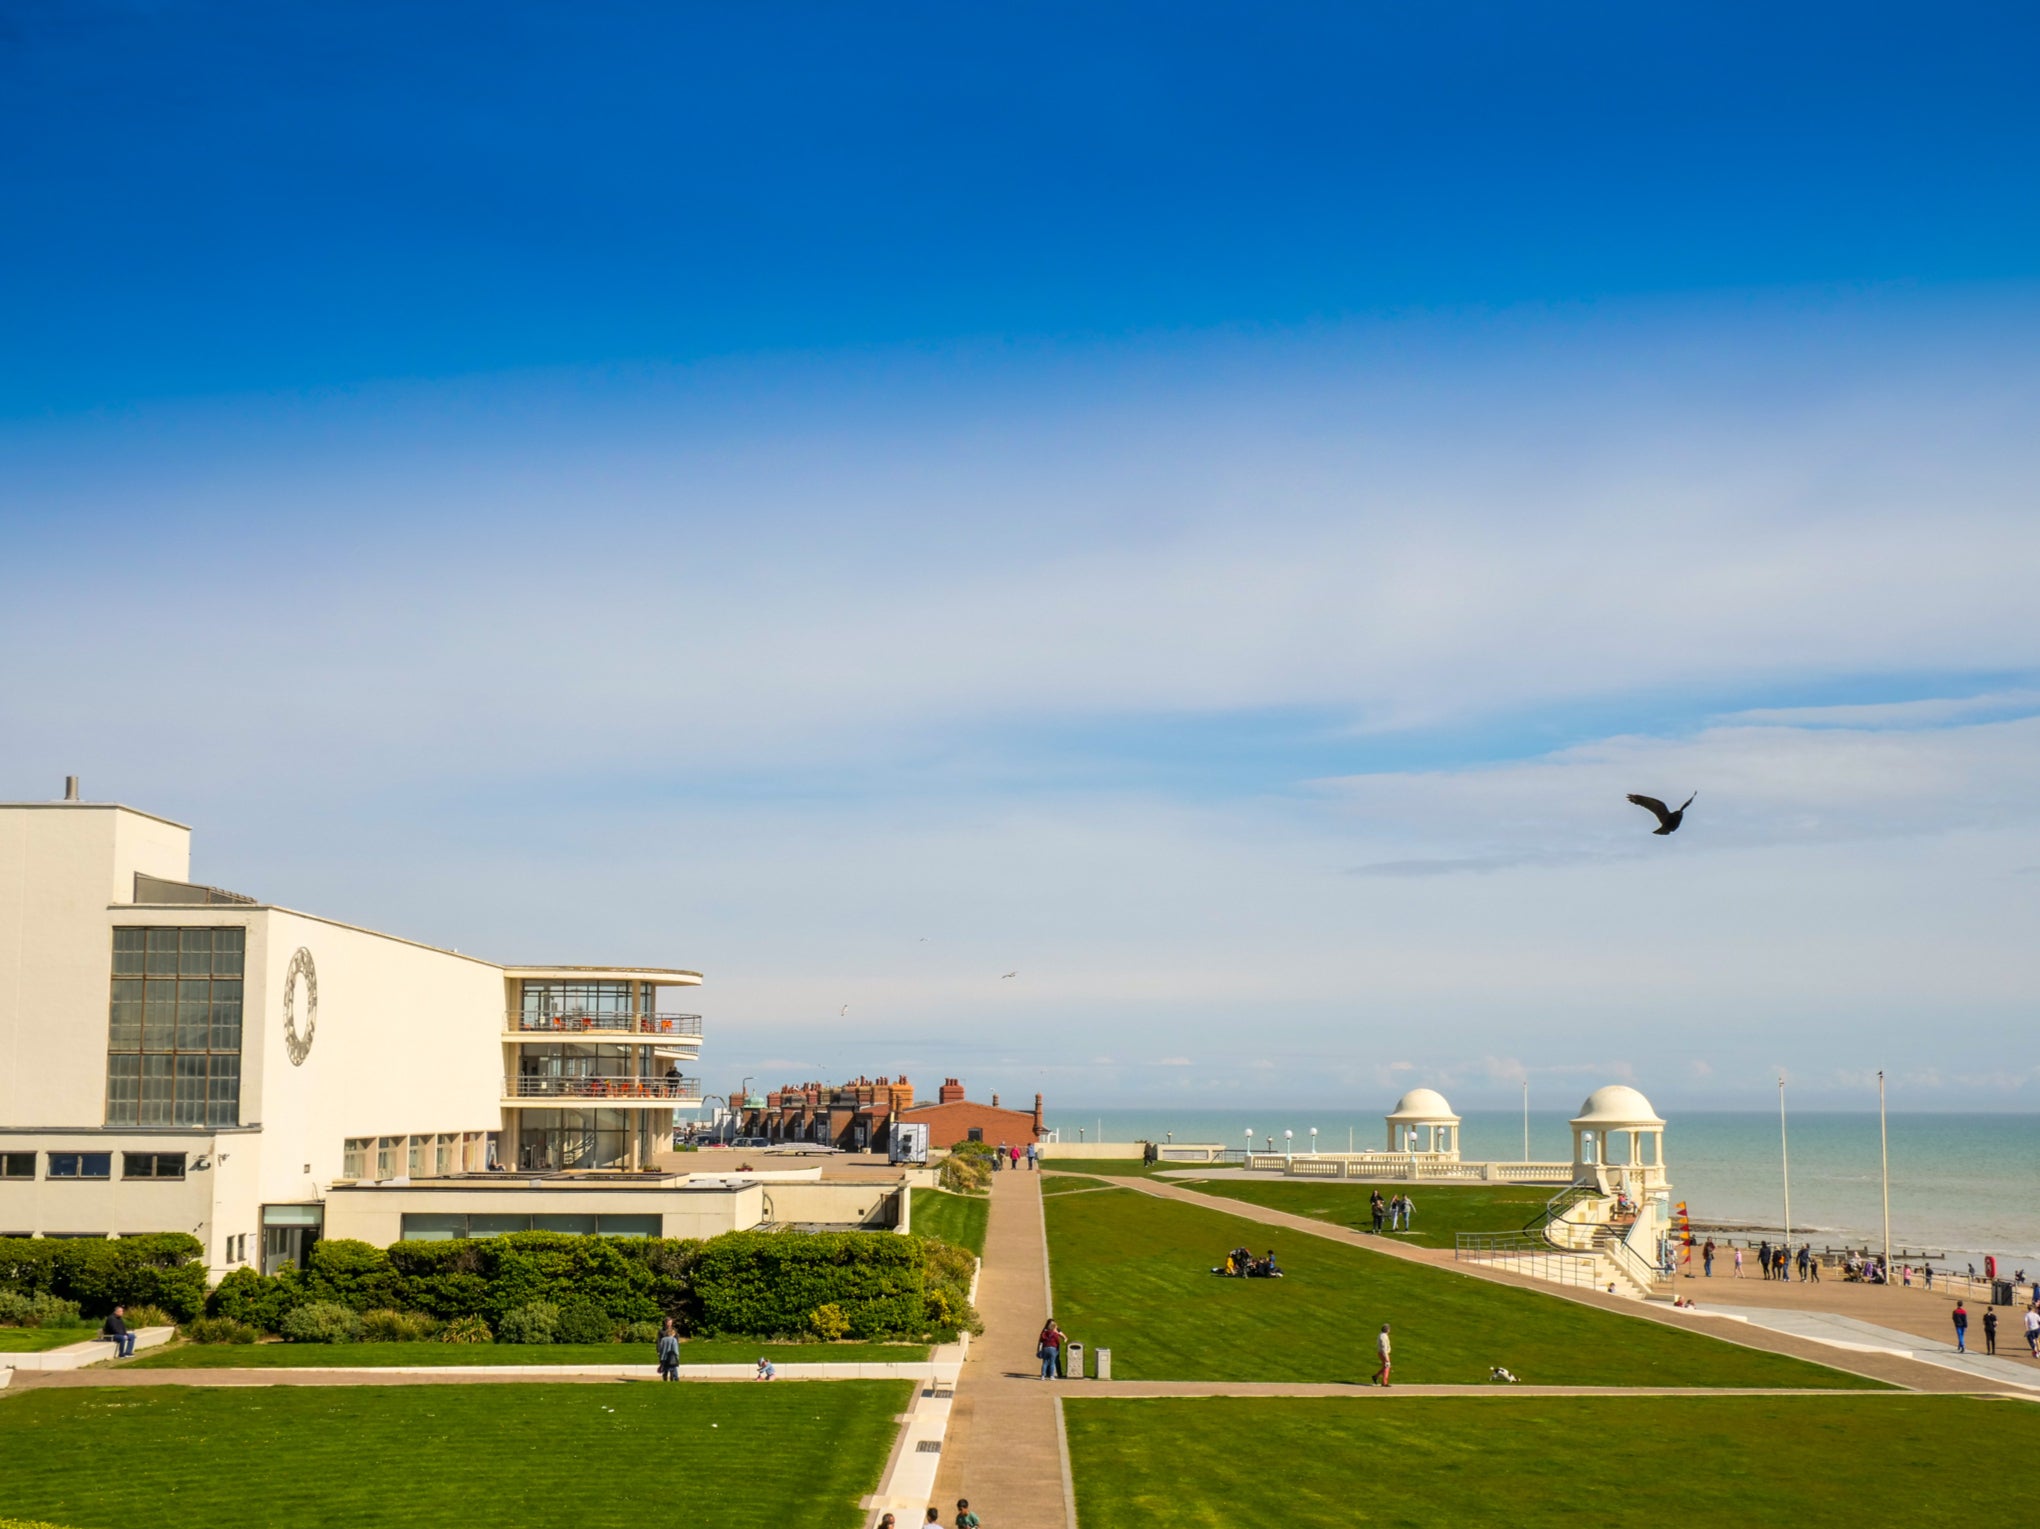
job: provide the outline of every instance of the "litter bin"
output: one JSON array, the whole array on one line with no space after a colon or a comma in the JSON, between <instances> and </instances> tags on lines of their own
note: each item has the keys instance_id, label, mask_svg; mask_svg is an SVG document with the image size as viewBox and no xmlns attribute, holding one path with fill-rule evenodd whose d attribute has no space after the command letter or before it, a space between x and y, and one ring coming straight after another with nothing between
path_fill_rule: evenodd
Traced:
<instances>
[{"instance_id":1,"label":"litter bin","mask_svg":"<svg viewBox=\"0 0 2040 1529\"><path fill-rule=\"evenodd\" d=\"M1078 1342L1072 1341L1066 1345L1065 1352L1066 1367L1064 1373L1066 1378L1084 1378L1084 1345Z\"/></svg>"},{"instance_id":2,"label":"litter bin","mask_svg":"<svg viewBox=\"0 0 2040 1529\"><path fill-rule=\"evenodd\" d=\"M1991 1305L2010 1307L2015 1302L2013 1281L1998 1279L1991 1282Z\"/></svg>"},{"instance_id":3,"label":"litter bin","mask_svg":"<svg viewBox=\"0 0 2040 1529\"><path fill-rule=\"evenodd\" d=\"M1100 1348L1095 1351L1095 1378L1101 1381L1111 1380L1112 1358L1111 1348Z\"/></svg>"}]
</instances>

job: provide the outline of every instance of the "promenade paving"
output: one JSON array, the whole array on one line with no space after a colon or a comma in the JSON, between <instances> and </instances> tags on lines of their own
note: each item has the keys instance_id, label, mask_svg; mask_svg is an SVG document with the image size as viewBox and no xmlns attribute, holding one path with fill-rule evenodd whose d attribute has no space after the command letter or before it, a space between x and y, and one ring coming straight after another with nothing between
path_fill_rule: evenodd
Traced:
<instances>
[{"instance_id":1,"label":"promenade paving","mask_svg":"<svg viewBox=\"0 0 2040 1529\"><path fill-rule=\"evenodd\" d=\"M947 1522L958 1499L967 1497L985 1522L1003 1529L1068 1529L1070 1516L1056 1397L1063 1385L1038 1380L1033 1344L1051 1307L1039 1173L1022 1170L995 1174L977 1303L986 1331L972 1342L959 1377L933 1500Z\"/></svg>"}]
</instances>

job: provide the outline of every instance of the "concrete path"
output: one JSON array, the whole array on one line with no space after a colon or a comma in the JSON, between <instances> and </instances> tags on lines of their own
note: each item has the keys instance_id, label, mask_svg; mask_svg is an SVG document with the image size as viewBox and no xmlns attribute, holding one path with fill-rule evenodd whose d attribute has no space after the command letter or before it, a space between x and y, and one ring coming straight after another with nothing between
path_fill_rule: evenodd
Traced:
<instances>
[{"instance_id":1,"label":"concrete path","mask_svg":"<svg viewBox=\"0 0 2040 1529\"><path fill-rule=\"evenodd\" d=\"M1710 1318L1737 1322L1807 1338L1836 1347L1897 1356L1964 1374L1995 1388L2014 1387L2040 1392L2040 1371L2027 1356L2021 1336L2016 1356L2005 1352L2001 1333L2000 1356L1988 1356L1973 1348L1966 1354L1955 1353L1952 1342L1930 1347L1917 1336L1833 1313L1805 1310L1719 1306L1699 1308L1694 1320L1697 1326ZM1974 1317L1969 1333L1973 1344L1980 1347L1984 1339Z\"/></svg>"},{"instance_id":2,"label":"concrete path","mask_svg":"<svg viewBox=\"0 0 2040 1529\"><path fill-rule=\"evenodd\" d=\"M1557 1285L1487 1264L1455 1261L1451 1251L1416 1247L1340 1225L1148 1179L1130 1177L1120 1181L1127 1188L1290 1231L1363 1248L1387 1256L1449 1270L1467 1277L1539 1291L1550 1296L1668 1325L1693 1326L1693 1318L1663 1302L1647 1302L1594 1290ZM1733 1325L1733 1331L1711 1329L1709 1335L1741 1346L1787 1355L1918 1391L1963 1392L1979 1389L1972 1379L1897 1353L1841 1349L1814 1337L1746 1323Z\"/></svg>"},{"instance_id":3,"label":"concrete path","mask_svg":"<svg viewBox=\"0 0 2040 1529\"><path fill-rule=\"evenodd\" d=\"M1069 1529L1070 1516L1055 1383L1038 1381L1033 1344L1051 1309L1039 1174L1023 1170L994 1174L986 1246L978 1287L978 1306L986 1331L972 1342L956 1390L933 1501L945 1523L953 1518L958 1498L967 1498L986 1523L1002 1529Z\"/></svg>"},{"instance_id":4,"label":"concrete path","mask_svg":"<svg viewBox=\"0 0 2040 1529\"><path fill-rule=\"evenodd\" d=\"M107 1366L63 1372L21 1372L19 1386L110 1387L162 1385L211 1386L336 1386L524 1382L659 1382L656 1365L568 1366L460 1366L393 1366L349 1369L343 1366L220 1368L143 1368ZM804 1380L908 1379L928 1387L953 1385L960 1368L959 1362L934 1360L915 1363L861 1364L778 1364L776 1383ZM755 1366L747 1364L684 1365L678 1374L681 1382L756 1383Z\"/></svg>"},{"instance_id":5,"label":"concrete path","mask_svg":"<svg viewBox=\"0 0 2040 1529\"><path fill-rule=\"evenodd\" d=\"M1054 1382L1046 1387L1065 1399L1300 1397L1390 1401L1411 1396L1474 1400L1531 1396L1536 1397L1594 1396L1715 1398L1727 1396L1779 1396L1857 1399L1906 1397L1911 1393L1901 1390L1845 1390L1841 1389L1628 1387L1509 1385L1441 1385L1399 1384L1386 1389L1362 1383L1282 1383L1262 1382L1070 1381ZM1974 1394L2001 1394L2004 1387L1980 1383L1968 1390Z\"/></svg>"}]
</instances>

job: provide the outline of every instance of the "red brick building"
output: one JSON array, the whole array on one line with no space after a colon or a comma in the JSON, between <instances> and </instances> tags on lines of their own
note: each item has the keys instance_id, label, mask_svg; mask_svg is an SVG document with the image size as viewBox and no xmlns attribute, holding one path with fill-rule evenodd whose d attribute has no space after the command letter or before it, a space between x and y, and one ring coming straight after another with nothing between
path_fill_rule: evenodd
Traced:
<instances>
[{"instance_id":1,"label":"red brick building","mask_svg":"<svg viewBox=\"0 0 2040 1529\"><path fill-rule=\"evenodd\" d=\"M981 1140L996 1146L1002 1143L1022 1146L1042 1139L1047 1135L1043 1120L1043 1095L1035 1094L1031 1113L1001 1106L998 1094L993 1094L988 1105L967 1100L961 1081L951 1077L943 1083L936 1102L914 1106L901 1111L897 1118L903 1122L928 1124L931 1148L948 1148L966 1140Z\"/></svg>"},{"instance_id":2,"label":"red brick building","mask_svg":"<svg viewBox=\"0 0 2040 1529\"><path fill-rule=\"evenodd\" d=\"M996 1093L988 1105L968 1100L959 1079L946 1079L935 1102L915 1104L913 1085L904 1077L859 1078L838 1086L815 1082L786 1086L765 1095L762 1107L747 1107L739 1111L737 1135L763 1137L772 1142L824 1143L848 1151L886 1151L896 1120L929 1125L930 1146L940 1149L971 1139L1020 1145L1045 1137L1042 1096L1037 1093L1031 1113L1002 1107ZM744 1098L740 1088L730 1097Z\"/></svg>"}]
</instances>

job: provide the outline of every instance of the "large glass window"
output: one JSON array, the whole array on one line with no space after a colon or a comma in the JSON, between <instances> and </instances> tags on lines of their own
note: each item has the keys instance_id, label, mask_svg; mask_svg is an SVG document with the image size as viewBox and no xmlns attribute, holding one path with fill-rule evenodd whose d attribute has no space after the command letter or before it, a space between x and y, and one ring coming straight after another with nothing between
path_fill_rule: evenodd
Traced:
<instances>
[{"instance_id":1,"label":"large glass window","mask_svg":"<svg viewBox=\"0 0 2040 1529\"><path fill-rule=\"evenodd\" d=\"M352 1180L358 1180L365 1176L369 1151L373 1143L370 1138L350 1138L343 1141L343 1177Z\"/></svg>"},{"instance_id":2,"label":"large glass window","mask_svg":"<svg viewBox=\"0 0 2040 1529\"><path fill-rule=\"evenodd\" d=\"M0 1178L19 1179L33 1179L35 1175L35 1152L0 1152Z\"/></svg>"},{"instance_id":3,"label":"large glass window","mask_svg":"<svg viewBox=\"0 0 2040 1529\"><path fill-rule=\"evenodd\" d=\"M630 1215L602 1214L598 1215L457 1213L403 1213L400 1234L404 1241L436 1241L490 1236L529 1230L561 1231L589 1235L632 1237L656 1237L662 1235L662 1217L656 1214Z\"/></svg>"},{"instance_id":4,"label":"large glass window","mask_svg":"<svg viewBox=\"0 0 2040 1529\"><path fill-rule=\"evenodd\" d=\"M230 1126L238 1124L245 931L238 927L178 928L126 927L113 930L106 1124L152 1127Z\"/></svg>"},{"instance_id":5,"label":"large glass window","mask_svg":"<svg viewBox=\"0 0 2040 1529\"><path fill-rule=\"evenodd\" d=\"M649 1163L654 1149L652 1112L605 1109L520 1111L518 1168L526 1170L584 1170L629 1167L634 1143L638 1162Z\"/></svg>"},{"instance_id":6,"label":"large glass window","mask_svg":"<svg viewBox=\"0 0 2040 1529\"><path fill-rule=\"evenodd\" d=\"M525 982L521 991L520 1027L530 1029L623 1028L634 1012L634 984L627 982Z\"/></svg>"}]
</instances>

